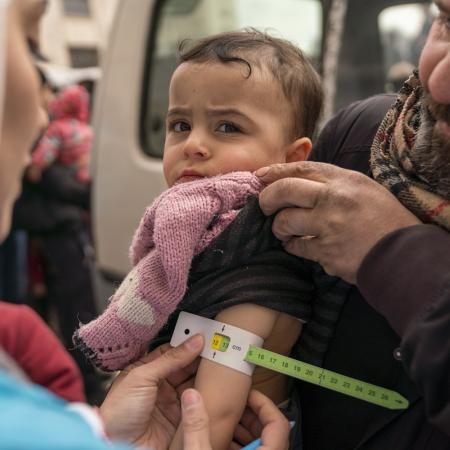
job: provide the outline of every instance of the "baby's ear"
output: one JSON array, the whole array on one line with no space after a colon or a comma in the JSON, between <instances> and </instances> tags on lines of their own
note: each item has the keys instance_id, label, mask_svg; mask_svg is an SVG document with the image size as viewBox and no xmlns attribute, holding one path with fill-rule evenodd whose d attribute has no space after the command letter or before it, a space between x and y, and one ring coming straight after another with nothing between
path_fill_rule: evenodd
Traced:
<instances>
[{"instance_id":1,"label":"baby's ear","mask_svg":"<svg viewBox=\"0 0 450 450\"><path fill-rule=\"evenodd\" d=\"M288 146L286 154L286 162L290 162L303 161L307 159L311 151L312 147L312 143L310 139L306 137L303 137L296 140Z\"/></svg>"}]
</instances>

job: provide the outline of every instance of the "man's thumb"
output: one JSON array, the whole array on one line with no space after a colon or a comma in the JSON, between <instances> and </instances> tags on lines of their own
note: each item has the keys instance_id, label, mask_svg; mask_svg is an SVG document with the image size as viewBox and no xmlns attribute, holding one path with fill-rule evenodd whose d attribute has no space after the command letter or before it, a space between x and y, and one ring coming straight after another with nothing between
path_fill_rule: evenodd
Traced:
<instances>
[{"instance_id":1,"label":"man's thumb","mask_svg":"<svg viewBox=\"0 0 450 450\"><path fill-rule=\"evenodd\" d=\"M209 419L201 396L195 389L188 389L183 392L181 399L182 409L182 418L184 450L211 450L209 431Z\"/></svg>"}]
</instances>

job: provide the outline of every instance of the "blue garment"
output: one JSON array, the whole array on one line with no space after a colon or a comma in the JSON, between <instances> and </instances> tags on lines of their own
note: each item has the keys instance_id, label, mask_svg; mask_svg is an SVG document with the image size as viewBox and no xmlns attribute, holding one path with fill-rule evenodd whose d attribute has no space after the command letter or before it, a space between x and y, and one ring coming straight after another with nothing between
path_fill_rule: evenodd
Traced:
<instances>
[{"instance_id":1,"label":"blue garment","mask_svg":"<svg viewBox=\"0 0 450 450\"><path fill-rule=\"evenodd\" d=\"M94 433L89 424L77 413L66 409L68 403L38 386L20 382L1 370L0 375L0 450L132 450L128 446L119 444L115 445L104 441Z\"/></svg>"}]
</instances>

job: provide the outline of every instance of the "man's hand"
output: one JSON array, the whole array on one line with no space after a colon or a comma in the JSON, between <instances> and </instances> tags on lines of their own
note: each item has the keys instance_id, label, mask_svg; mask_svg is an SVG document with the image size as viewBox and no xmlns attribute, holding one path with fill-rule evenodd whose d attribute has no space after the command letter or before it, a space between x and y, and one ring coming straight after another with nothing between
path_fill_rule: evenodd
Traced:
<instances>
[{"instance_id":1,"label":"man's hand","mask_svg":"<svg viewBox=\"0 0 450 450\"><path fill-rule=\"evenodd\" d=\"M288 252L320 263L328 274L338 276L351 283L355 283L358 270L364 258L375 244L387 234L398 229L422 223L408 210L386 189L365 175L328 164L312 162L297 162L286 164L280 164L260 169L256 173L264 183L269 184L260 194L260 205L265 214L269 215L278 212L273 224L273 232L282 242Z\"/></svg>"},{"instance_id":2,"label":"man's hand","mask_svg":"<svg viewBox=\"0 0 450 450\"><path fill-rule=\"evenodd\" d=\"M194 361L203 348L203 337L198 335L191 338L177 348L171 348L168 344L158 348L138 362L123 371L115 381L100 409L100 413L105 425L105 430L110 439L126 441L137 446L148 447L157 450L163 450L167 449L175 433L181 418L180 405L179 399L182 392L193 384L193 380L198 364Z\"/></svg>"}]
</instances>

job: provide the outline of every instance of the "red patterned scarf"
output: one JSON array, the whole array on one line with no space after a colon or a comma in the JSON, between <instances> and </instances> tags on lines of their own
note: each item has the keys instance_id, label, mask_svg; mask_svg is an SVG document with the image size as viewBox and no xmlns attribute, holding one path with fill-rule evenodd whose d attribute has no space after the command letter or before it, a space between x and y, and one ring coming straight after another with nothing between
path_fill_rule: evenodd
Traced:
<instances>
[{"instance_id":1,"label":"red patterned scarf","mask_svg":"<svg viewBox=\"0 0 450 450\"><path fill-rule=\"evenodd\" d=\"M415 71L404 84L400 91L396 102L387 113L378 130L371 148L371 168L374 179L387 188L398 198L400 202L424 222L437 224L450 231L450 142L444 136L439 126L438 119L450 124L450 106L436 104L420 83L417 71Z\"/></svg>"}]
</instances>

